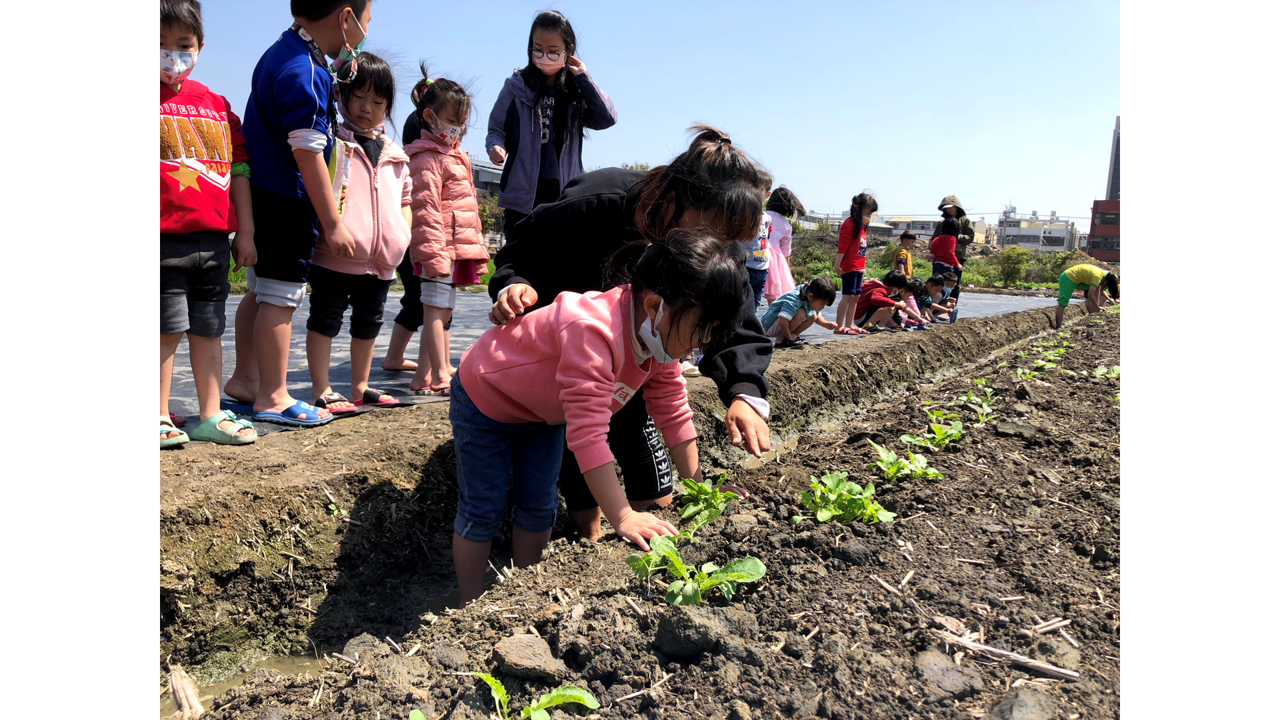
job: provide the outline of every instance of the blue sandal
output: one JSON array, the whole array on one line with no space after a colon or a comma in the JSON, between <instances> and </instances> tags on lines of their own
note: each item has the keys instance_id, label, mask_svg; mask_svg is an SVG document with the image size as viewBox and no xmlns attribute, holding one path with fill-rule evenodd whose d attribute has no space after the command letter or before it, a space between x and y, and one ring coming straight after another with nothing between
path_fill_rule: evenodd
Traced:
<instances>
[{"instance_id":1,"label":"blue sandal","mask_svg":"<svg viewBox=\"0 0 1280 720\"><path fill-rule=\"evenodd\" d=\"M333 420L335 416L331 412L327 417L321 418L317 408L302 401L296 401L291 407L279 412L269 412L265 411L254 413L251 419L255 422L268 422L291 426L312 427L325 424Z\"/></svg>"}]
</instances>

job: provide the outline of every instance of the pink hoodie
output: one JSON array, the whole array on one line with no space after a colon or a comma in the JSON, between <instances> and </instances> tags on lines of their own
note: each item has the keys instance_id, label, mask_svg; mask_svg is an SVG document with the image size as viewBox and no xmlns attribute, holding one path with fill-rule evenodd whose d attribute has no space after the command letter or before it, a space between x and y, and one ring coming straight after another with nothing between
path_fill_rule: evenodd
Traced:
<instances>
[{"instance_id":1,"label":"pink hoodie","mask_svg":"<svg viewBox=\"0 0 1280 720\"><path fill-rule=\"evenodd\" d=\"M679 362L659 363L652 356L637 360L644 351L635 338L631 290L625 286L605 292L561 292L550 305L518 317L506 325L489 329L464 354L458 367L463 388L479 410L493 420L508 423L543 422L553 424L566 423L567 443L584 472L614 461L606 440L610 419L643 386L645 407L670 447L697 437Z\"/></svg>"},{"instance_id":2,"label":"pink hoodie","mask_svg":"<svg viewBox=\"0 0 1280 720\"><path fill-rule=\"evenodd\" d=\"M345 177L347 187L342 192L341 219L357 245L352 258L338 257L329 246L323 232L316 246L313 263L330 270L355 275L373 274L383 280L391 280L410 243L410 229L404 218L402 207L410 204L412 191L409 169L409 158L388 136L382 135L383 147L375 169L349 129L339 127L333 153L338 154L337 162L342 162L345 153L345 174L335 177L335 184Z\"/></svg>"}]
</instances>

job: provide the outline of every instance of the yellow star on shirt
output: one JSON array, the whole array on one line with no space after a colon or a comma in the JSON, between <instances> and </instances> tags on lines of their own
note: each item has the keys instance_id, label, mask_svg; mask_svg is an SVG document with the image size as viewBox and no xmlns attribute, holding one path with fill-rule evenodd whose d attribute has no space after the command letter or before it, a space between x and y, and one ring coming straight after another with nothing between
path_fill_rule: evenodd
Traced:
<instances>
[{"instance_id":1,"label":"yellow star on shirt","mask_svg":"<svg viewBox=\"0 0 1280 720\"><path fill-rule=\"evenodd\" d=\"M199 173L195 170L186 166L184 161L180 161L181 169L165 173L179 181L179 191L191 187L200 192L198 181Z\"/></svg>"}]
</instances>

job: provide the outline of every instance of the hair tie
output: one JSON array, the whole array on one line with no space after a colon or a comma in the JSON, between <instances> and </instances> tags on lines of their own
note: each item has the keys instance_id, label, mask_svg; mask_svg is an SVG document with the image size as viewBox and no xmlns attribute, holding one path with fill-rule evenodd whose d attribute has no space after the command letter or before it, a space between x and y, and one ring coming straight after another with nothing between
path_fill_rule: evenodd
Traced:
<instances>
[{"instance_id":1,"label":"hair tie","mask_svg":"<svg viewBox=\"0 0 1280 720\"><path fill-rule=\"evenodd\" d=\"M724 144L731 144L731 139L727 136L721 136L718 140L719 143Z\"/></svg>"}]
</instances>

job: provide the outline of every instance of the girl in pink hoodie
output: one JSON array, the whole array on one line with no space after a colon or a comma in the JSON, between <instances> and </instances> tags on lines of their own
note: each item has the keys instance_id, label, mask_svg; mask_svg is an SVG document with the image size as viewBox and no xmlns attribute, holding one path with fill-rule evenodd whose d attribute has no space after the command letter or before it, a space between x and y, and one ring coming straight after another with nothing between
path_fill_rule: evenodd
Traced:
<instances>
[{"instance_id":1,"label":"girl in pink hoodie","mask_svg":"<svg viewBox=\"0 0 1280 720\"><path fill-rule=\"evenodd\" d=\"M705 231L675 229L661 241L628 245L610 260L610 267L623 267L629 281L604 292L561 292L551 304L486 331L464 354L452 384L450 412L458 474L458 508L454 523L453 552L463 605L481 595L491 539L504 517L509 489L514 491L513 560L522 568L538 562L548 541L558 505L557 481L566 440L595 498L617 534L648 551L646 538L677 533L671 524L648 513L633 510L619 484L607 438L611 417L643 388L643 403L666 443L680 477L701 480L695 430L678 358L732 331L742 305L742 265L729 246Z\"/></svg>"},{"instance_id":2,"label":"girl in pink hoodie","mask_svg":"<svg viewBox=\"0 0 1280 720\"><path fill-rule=\"evenodd\" d=\"M471 100L462 86L446 78L428 79L426 65L422 65L423 76L411 94L423 128L422 136L407 147L413 184L411 257L417 275L422 276L421 296L424 312L418 365L409 387L415 394L448 396L452 370L449 363L449 340L446 326L456 302L456 286L479 284L479 268L488 262L469 157L459 146L471 108Z\"/></svg>"},{"instance_id":3,"label":"girl in pink hoodie","mask_svg":"<svg viewBox=\"0 0 1280 720\"><path fill-rule=\"evenodd\" d=\"M337 105L343 118L332 154L333 188L342 222L354 241L354 246L334 246L326 233L318 240L308 278L311 289L307 327L306 349L312 385L312 404L335 414L355 412L357 405L399 405L391 395L367 386L375 341L380 331L385 303L395 270L410 242L410 198L409 157L383 133L383 119L390 113L395 95L393 74L385 61L369 53L361 54L359 72L352 83L339 85ZM332 390L328 377L332 340L338 333L348 305L351 309L351 395L354 402Z\"/></svg>"}]
</instances>

